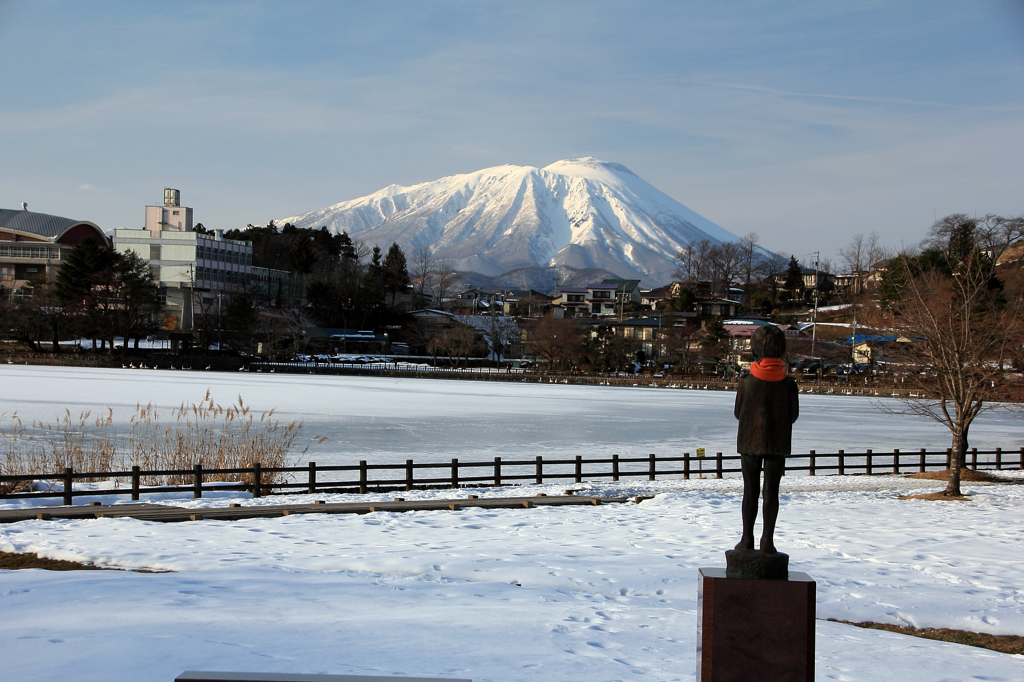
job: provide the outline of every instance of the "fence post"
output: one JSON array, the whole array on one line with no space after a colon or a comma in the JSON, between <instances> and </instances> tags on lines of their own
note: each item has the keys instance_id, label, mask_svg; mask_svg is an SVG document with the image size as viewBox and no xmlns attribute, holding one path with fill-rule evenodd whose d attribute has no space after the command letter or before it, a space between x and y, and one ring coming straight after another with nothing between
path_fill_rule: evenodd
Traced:
<instances>
[{"instance_id":1,"label":"fence post","mask_svg":"<svg viewBox=\"0 0 1024 682\"><path fill-rule=\"evenodd\" d=\"M494 457L494 482L495 486L501 486L501 457Z\"/></svg>"},{"instance_id":2,"label":"fence post","mask_svg":"<svg viewBox=\"0 0 1024 682\"><path fill-rule=\"evenodd\" d=\"M690 477L690 452L684 452L683 462L684 466L683 476L684 480L688 480Z\"/></svg>"},{"instance_id":3,"label":"fence post","mask_svg":"<svg viewBox=\"0 0 1024 682\"><path fill-rule=\"evenodd\" d=\"M1019 469L1024 470L1024 447L1021 447L1019 453Z\"/></svg>"},{"instance_id":4,"label":"fence post","mask_svg":"<svg viewBox=\"0 0 1024 682\"><path fill-rule=\"evenodd\" d=\"M64 479L63 504L70 507L73 503L73 467L66 467L64 471Z\"/></svg>"},{"instance_id":5,"label":"fence post","mask_svg":"<svg viewBox=\"0 0 1024 682\"><path fill-rule=\"evenodd\" d=\"M202 466L199 462L194 465L194 474L193 495L194 499L198 499L202 497Z\"/></svg>"},{"instance_id":6,"label":"fence post","mask_svg":"<svg viewBox=\"0 0 1024 682\"><path fill-rule=\"evenodd\" d=\"M952 448L946 448L946 470L950 469L952 466Z\"/></svg>"},{"instance_id":7,"label":"fence post","mask_svg":"<svg viewBox=\"0 0 1024 682\"><path fill-rule=\"evenodd\" d=\"M919 458L919 473L924 473L926 470L926 449L921 447Z\"/></svg>"},{"instance_id":8,"label":"fence post","mask_svg":"<svg viewBox=\"0 0 1024 682\"><path fill-rule=\"evenodd\" d=\"M977 455L977 448L973 447L971 450L971 468L976 471L978 466Z\"/></svg>"},{"instance_id":9,"label":"fence post","mask_svg":"<svg viewBox=\"0 0 1024 682\"><path fill-rule=\"evenodd\" d=\"M1002 450L1000 447L996 447L996 460L995 462L996 470L1002 470Z\"/></svg>"},{"instance_id":10,"label":"fence post","mask_svg":"<svg viewBox=\"0 0 1024 682\"><path fill-rule=\"evenodd\" d=\"M359 464L360 468L359 473L359 494L366 494L367 490L367 461L361 460Z\"/></svg>"},{"instance_id":11,"label":"fence post","mask_svg":"<svg viewBox=\"0 0 1024 682\"><path fill-rule=\"evenodd\" d=\"M865 472L868 476L872 474L873 454L871 449L867 449L865 457Z\"/></svg>"},{"instance_id":12,"label":"fence post","mask_svg":"<svg viewBox=\"0 0 1024 682\"><path fill-rule=\"evenodd\" d=\"M844 450L840 449L837 454L838 456L838 475L845 475L845 457Z\"/></svg>"},{"instance_id":13,"label":"fence post","mask_svg":"<svg viewBox=\"0 0 1024 682\"><path fill-rule=\"evenodd\" d=\"M809 450L809 476L815 476L815 472L816 458L815 450Z\"/></svg>"},{"instance_id":14,"label":"fence post","mask_svg":"<svg viewBox=\"0 0 1024 682\"><path fill-rule=\"evenodd\" d=\"M541 485L543 482L543 461L542 456L537 456L535 462L536 460L536 469L535 474L536 484Z\"/></svg>"},{"instance_id":15,"label":"fence post","mask_svg":"<svg viewBox=\"0 0 1024 682\"><path fill-rule=\"evenodd\" d=\"M716 452L716 479L722 479L723 470L723 460L721 452Z\"/></svg>"},{"instance_id":16,"label":"fence post","mask_svg":"<svg viewBox=\"0 0 1024 682\"><path fill-rule=\"evenodd\" d=\"M654 453L650 453L649 456L649 470L648 474L650 482L656 480L656 457Z\"/></svg>"},{"instance_id":17,"label":"fence post","mask_svg":"<svg viewBox=\"0 0 1024 682\"><path fill-rule=\"evenodd\" d=\"M899 460L900 453L899 449L894 449L893 454L893 473L897 475L900 471L900 467Z\"/></svg>"},{"instance_id":18,"label":"fence post","mask_svg":"<svg viewBox=\"0 0 1024 682\"><path fill-rule=\"evenodd\" d=\"M410 492L413 488L413 459L406 459L406 471L405 490Z\"/></svg>"},{"instance_id":19,"label":"fence post","mask_svg":"<svg viewBox=\"0 0 1024 682\"><path fill-rule=\"evenodd\" d=\"M451 488L459 488L459 462L457 458L453 458L451 461Z\"/></svg>"},{"instance_id":20,"label":"fence post","mask_svg":"<svg viewBox=\"0 0 1024 682\"><path fill-rule=\"evenodd\" d=\"M316 463L311 461L308 466L308 473L307 494L315 494L316 488Z\"/></svg>"},{"instance_id":21,"label":"fence post","mask_svg":"<svg viewBox=\"0 0 1024 682\"><path fill-rule=\"evenodd\" d=\"M613 454L612 463L612 481L619 481L619 454Z\"/></svg>"},{"instance_id":22,"label":"fence post","mask_svg":"<svg viewBox=\"0 0 1024 682\"><path fill-rule=\"evenodd\" d=\"M253 493L253 498L260 498L262 494L261 486L262 480L261 464L257 462L253 464L253 474L254 478Z\"/></svg>"},{"instance_id":23,"label":"fence post","mask_svg":"<svg viewBox=\"0 0 1024 682\"><path fill-rule=\"evenodd\" d=\"M131 499L137 502L140 498L140 468L137 464L132 467L132 486Z\"/></svg>"},{"instance_id":24,"label":"fence post","mask_svg":"<svg viewBox=\"0 0 1024 682\"><path fill-rule=\"evenodd\" d=\"M582 483L582 455L576 455L575 460L575 483Z\"/></svg>"}]
</instances>

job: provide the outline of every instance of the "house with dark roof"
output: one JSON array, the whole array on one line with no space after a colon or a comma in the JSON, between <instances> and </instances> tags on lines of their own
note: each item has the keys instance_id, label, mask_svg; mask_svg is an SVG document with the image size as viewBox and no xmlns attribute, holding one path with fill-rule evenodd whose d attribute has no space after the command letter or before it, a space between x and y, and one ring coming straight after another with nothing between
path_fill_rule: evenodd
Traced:
<instances>
[{"instance_id":1,"label":"house with dark roof","mask_svg":"<svg viewBox=\"0 0 1024 682\"><path fill-rule=\"evenodd\" d=\"M558 292L553 302L553 304L562 308L565 317L575 317L583 315L588 315L590 308L587 300L588 290L586 287L562 287Z\"/></svg>"},{"instance_id":2,"label":"house with dark roof","mask_svg":"<svg viewBox=\"0 0 1024 682\"><path fill-rule=\"evenodd\" d=\"M22 209L0 209L0 288L13 292L33 282L53 282L61 265L75 245L88 237L93 237L103 244L109 244L106 235L95 223L42 213L27 211L27 204L22 204Z\"/></svg>"}]
</instances>

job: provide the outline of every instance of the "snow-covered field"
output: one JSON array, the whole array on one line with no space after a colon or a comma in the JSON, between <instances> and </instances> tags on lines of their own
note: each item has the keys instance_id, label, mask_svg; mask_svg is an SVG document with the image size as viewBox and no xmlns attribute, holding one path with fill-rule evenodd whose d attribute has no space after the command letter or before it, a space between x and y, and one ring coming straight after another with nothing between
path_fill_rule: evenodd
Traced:
<instances>
[{"instance_id":1,"label":"snow-covered field","mask_svg":"<svg viewBox=\"0 0 1024 682\"><path fill-rule=\"evenodd\" d=\"M169 680L185 669L274 671L463 677L479 680L694 680L697 568L724 565L723 551L735 542L739 524L740 481L728 479L526 486L515 493L560 492L565 486L607 495L657 495L639 504L487 511L377 513L361 516L310 515L236 522L149 523L130 519L30 521L0 526L0 549L120 567L166 570L170 573L0 571L0 645L3 680ZM1024 485L969 485L972 503L898 501L899 493L933 490L938 484L892 476L785 477L777 543L798 569L817 579L817 680L1024 680L1024 658L828 622L827 618L958 628L1001 634L1024 634L1024 504ZM666 448L727 447L734 436L730 394L662 390L431 381L76 370L1 366L0 412L49 416L59 407L133 406L137 400L172 406L210 388L227 401L240 391L248 403L304 418L346 439L333 455L394 456L416 451L416 438L426 453L515 453L517 441L530 452L667 452ZM938 447L946 438L935 426L881 416L866 399L805 396L797 434L799 448ZM990 415L971 432L974 444L1010 447L1021 442L1021 425L1010 416ZM276 500L166 498L182 506L271 503ZM404 496L500 495L500 489L407 492ZM583 439L576 445L563 429Z\"/></svg>"}]
</instances>

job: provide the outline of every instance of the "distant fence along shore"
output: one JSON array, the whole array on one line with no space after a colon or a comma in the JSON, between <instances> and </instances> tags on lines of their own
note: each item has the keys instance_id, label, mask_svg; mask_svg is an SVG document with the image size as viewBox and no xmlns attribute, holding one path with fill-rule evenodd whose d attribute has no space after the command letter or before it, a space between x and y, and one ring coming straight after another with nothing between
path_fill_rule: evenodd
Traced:
<instances>
[{"instance_id":1,"label":"distant fence along shore","mask_svg":"<svg viewBox=\"0 0 1024 682\"><path fill-rule=\"evenodd\" d=\"M491 487L561 482L574 483L614 481L630 478L719 478L740 472L739 455L698 456L688 452L680 456L660 456L583 458L543 458L504 460L499 456L487 461L467 462L452 458L451 462L372 464L362 460L358 464L322 466L317 465L264 467L257 462L250 467L223 469L196 467L182 470L143 470L136 466L127 472L77 471L67 467L62 472L0 476L0 499L53 498L72 506L75 497L125 495L136 501L147 494L190 491L195 499L213 491L228 491L260 497L268 495L331 493L362 493L422 489ZM951 450L913 451L814 452L790 455L785 470L809 475L904 474L949 469ZM974 470L1024 470L1024 447L1016 449L970 450L967 456L967 467ZM75 483L102 483L75 489Z\"/></svg>"},{"instance_id":2,"label":"distant fence along shore","mask_svg":"<svg viewBox=\"0 0 1024 682\"><path fill-rule=\"evenodd\" d=\"M735 391L736 379L723 379L713 375L687 374L656 374L551 372L536 368L526 369L478 366L468 367L436 366L410 363L407 357L394 356L386 361L368 362L276 362L227 356L173 356L164 354L122 357L97 354L11 354L0 360L8 364L122 369L140 371L159 369L168 370L304 374L336 376L368 376L538 383L637 387L700 390ZM904 388L898 378L828 377L819 380L808 377L797 380L801 393L879 397L922 397L920 388ZM1015 393L1004 398L1008 402L1017 402L1021 397Z\"/></svg>"}]
</instances>

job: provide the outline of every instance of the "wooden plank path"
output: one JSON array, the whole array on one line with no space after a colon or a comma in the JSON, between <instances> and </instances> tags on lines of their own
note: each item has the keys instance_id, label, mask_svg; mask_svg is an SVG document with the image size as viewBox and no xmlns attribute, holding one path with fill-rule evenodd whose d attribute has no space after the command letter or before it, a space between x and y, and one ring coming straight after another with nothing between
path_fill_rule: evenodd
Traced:
<instances>
[{"instance_id":1,"label":"wooden plank path","mask_svg":"<svg viewBox=\"0 0 1024 682\"><path fill-rule=\"evenodd\" d=\"M173 506L142 503L134 503L104 506L98 504L5 510L0 510L0 523L10 523L28 520L115 518L129 517L141 520L164 522L177 522L207 520L231 521L255 518L276 518L297 514L366 514L380 511L395 512L438 510L459 510L464 508L519 509L541 506L594 506L604 504L629 502L631 498L615 498L574 495L540 495L528 497L481 498L472 495L464 498L433 500L406 500L397 497L392 501L342 503L283 504L279 505L212 507L193 509Z\"/></svg>"}]
</instances>

